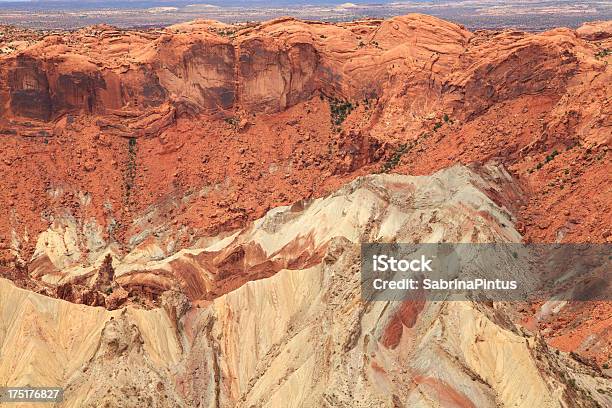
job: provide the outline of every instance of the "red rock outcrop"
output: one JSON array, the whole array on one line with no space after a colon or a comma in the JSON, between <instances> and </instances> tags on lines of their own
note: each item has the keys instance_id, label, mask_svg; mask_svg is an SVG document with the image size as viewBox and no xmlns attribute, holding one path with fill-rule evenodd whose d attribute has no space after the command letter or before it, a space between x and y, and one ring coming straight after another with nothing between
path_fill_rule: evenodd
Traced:
<instances>
[{"instance_id":1,"label":"red rock outcrop","mask_svg":"<svg viewBox=\"0 0 612 408\"><path fill-rule=\"evenodd\" d=\"M143 306L158 305L162 292L176 289L176 281L159 270L156 281L137 273L108 295L90 285L62 282L67 268L99 268L95 261L108 249L120 257L139 247L146 247L148 257L167 257L197 242L235 230L274 207L325 194L358 176L376 171L426 175L456 163L484 163L494 159L509 168L518 186L488 193L518 216L517 227L527 242L612 242L609 142L612 127L610 51L612 40L609 22L588 24L576 30L558 29L543 33L469 31L460 26L428 16L410 15L388 19L332 24L283 19L257 24L231 26L209 21L195 21L158 30L122 30L100 25L60 35L18 34L28 41L0 54L0 138L2 186L0 190L0 273L34 290L81 302L118 307L141 296ZM237 263L257 260L257 248L244 248L208 261L226 281L218 288L220 294L243 284L246 276L233 277ZM261 273L254 263L247 276L261 277L288 265L280 264ZM581 333L590 332L589 308L573 311L587 326ZM187 264L181 279L187 283L192 278ZM306 266L311 252L294 260ZM513 190L526 192L520 202Z\"/></svg>"}]
</instances>

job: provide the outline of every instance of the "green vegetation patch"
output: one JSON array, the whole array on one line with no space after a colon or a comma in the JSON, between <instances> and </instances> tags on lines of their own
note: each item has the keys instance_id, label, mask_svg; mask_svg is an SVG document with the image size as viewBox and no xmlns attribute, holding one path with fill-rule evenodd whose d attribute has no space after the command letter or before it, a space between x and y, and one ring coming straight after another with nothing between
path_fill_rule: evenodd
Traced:
<instances>
[{"instance_id":1,"label":"green vegetation patch","mask_svg":"<svg viewBox=\"0 0 612 408\"><path fill-rule=\"evenodd\" d=\"M236 117L227 117L229 118L225 118L224 121L231 126L234 127L238 126L239 122L239 119Z\"/></svg>"},{"instance_id":2,"label":"green vegetation patch","mask_svg":"<svg viewBox=\"0 0 612 408\"><path fill-rule=\"evenodd\" d=\"M343 100L335 98L329 98L329 102L330 108L332 125L337 131L339 126L343 123L350 113L355 107L350 101Z\"/></svg>"},{"instance_id":3,"label":"green vegetation patch","mask_svg":"<svg viewBox=\"0 0 612 408\"><path fill-rule=\"evenodd\" d=\"M384 163L380 169L380 173L387 173L398 165L400 161L403 154L407 152L409 148L408 144L401 144L395 151L391 158Z\"/></svg>"}]
</instances>

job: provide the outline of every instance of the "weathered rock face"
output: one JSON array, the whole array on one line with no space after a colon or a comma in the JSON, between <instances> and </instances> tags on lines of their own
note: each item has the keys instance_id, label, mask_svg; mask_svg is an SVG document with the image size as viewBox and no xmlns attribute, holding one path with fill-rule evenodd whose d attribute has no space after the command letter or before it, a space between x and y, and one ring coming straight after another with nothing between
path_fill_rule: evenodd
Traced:
<instances>
[{"instance_id":1,"label":"weathered rock face","mask_svg":"<svg viewBox=\"0 0 612 408\"><path fill-rule=\"evenodd\" d=\"M537 94L550 92L555 93L564 90L568 80L578 67L575 55L563 49L556 41L543 39L540 43L529 42L519 43L512 49L498 60L480 64L471 77L466 81L464 89L465 93L464 101L467 114L477 115L496 103L514 99L522 95ZM516 68L520 65L521 69Z\"/></svg>"},{"instance_id":2,"label":"weathered rock face","mask_svg":"<svg viewBox=\"0 0 612 408\"><path fill-rule=\"evenodd\" d=\"M45 72L39 68L38 63L35 59L26 57L18 57L12 70L8 71L8 83L10 95L10 108L20 116L35 118L47 121L51 118L51 113L52 107L48 80Z\"/></svg>"},{"instance_id":3,"label":"weathered rock face","mask_svg":"<svg viewBox=\"0 0 612 408\"><path fill-rule=\"evenodd\" d=\"M378 26L353 24L339 25L310 24L290 19L279 20L239 31L205 22L175 26L154 35L132 33L125 35L110 28L100 27L89 32L83 30L66 38L49 37L24 52L4 58L2 62L9 87L4 97L10 107L9 115L50 121L74 110L102 114L121 109L146 113L149 108L182 100L195 108L211 113L240 109L255 113L280 111L307 100L318 92L354 100L379 97L390 91L385 83L402 83L415 105L430 104L429 99L464 99L461 109L463 115L478 114L494 103L527 94L562 91L578 64L576 34L567 32L531 37L508 35L482 42L471 33L455 25L431 17L412 15L386 20ZM509 47L491 52L498 42L507 42ZM82 36L96 36L96 40L81 41Z\"/></svg>"},{"instance_id":4,"label":"weathered rock face","mask_svg":"<svg viewBox=\"0 0 612 408\"><path fill-rule=\"evenodd\" d=\"M169 96L188 100L200 109L212 112L231 109L236 101L236 50L232 44L215 41L208 39L198 39L187 47L182 42L182 37L167 36L167 42L163 36L158 54L159 62L154 62L155 67L151 69L143 69L148 72L157 72L159 79L154 85L142 81L144 95L153 91L162 96L167 96L163 100Z\"/></svg>"},{"instance_id":5,"label":"weathered rock face","mask_svg":"<svg viewBox=\"0 0 612 408\"><path fill-rule=\"evenodd\" d=\"M114 61L111 56L114 50L112 45L127 40L114 30L103 27L93 32L101 37L98 49L80 48L69 39L49 37L27 52L3 61L8 89L5 97L9 108L5 115L49 121L71 112L81 112L104 115L112 111L124 109L146 114L148 109L167 103L176 106L184 103L196 110L215 113L241 107L254 112L275 112L309 99L320 86L318 50L310 43L273 41L260 35L246 36L242 41L230 41L210 32L211 25L203 24L190 27L188 33L174 35L170 32L153 38L141 37L136 40L140 49L129 51L125 61Z\"/></svg>"},{"instance_id":6,"label":"weathered rock face","mask_svg":"<svg viewBox=\"0 0 612 408\"><path fill-rule=\"evenodd\" d=\"M283 110L298 103L309 99L318 88L318 53L312 44L306 43L300 43L287 45L283 44L287 49L272 48L259 38L254 38L245 41L240 47L239 64L240 81L239 86L239 99L246 109L254 112Z\"/></svg>"},{"instance_id":7,"label":"weathered rock face","mask_svg":"<svg viewBox=\"0 0 612 408\"><path fill-rule=\"evenodd\" d=\"M361 178L316 201L275 209L237 233L200 247L184 250L169 259L142 264L133 270L164 269L179 280L185 277L184 271L173 269L180 258L192 268L190 283L198 277L217 297L197 307L178 291L165 292L159 309L145 310L130 306L119 311L81 306L33 294L0 279L0 375L13 385L49 382L66 387L64 407L132 406L136 407L363 406L430 406L495 407L501 404L519 407L605 406L610 404L609 377L563 353L554 353L542 340L512 322L513 308L503 304L476 304L469 302L416 302L364 301L361 297L359 271L359 242L364 240L401 241L513 242L521 239L506 208L488 198L493 190L504 196L504 183L511 181L505 171L489 165L476 172L457 166L431 176L378 175ZM117 280L133 278L129 262L137 257L133 254L116 267ZM266 267L271 276L255 273L256 265ZM11 347L18 337L23 347Z\"/></svg>"}]
</instances>

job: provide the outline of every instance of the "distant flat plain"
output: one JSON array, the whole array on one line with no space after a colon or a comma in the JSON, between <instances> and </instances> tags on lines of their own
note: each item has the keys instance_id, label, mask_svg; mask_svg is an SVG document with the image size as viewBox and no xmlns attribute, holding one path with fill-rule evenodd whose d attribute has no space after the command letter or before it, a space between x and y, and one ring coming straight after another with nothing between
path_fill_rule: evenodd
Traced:
<instances>
[{"instance_id":1,"label":"distant flat plain","mask_svg":"<svg viewBox=\"0 0 612 408\"><path fill-rule=\"evenodd\" d=\"M283 16L291 16L302 19L334 22L370 18L382 18L411 13L424 13L462 24L469 29L503 29L508 28L529 31L540 31L560 26L576 27L587 21L612 19L612 1L519 0L503 1L490 0L389 2L369 3L358 1L343 3L331 0L291 1L278 0L260 1L213 1L205 4L192 0L166 1L162 0L140 1L93 0L77 1L12 1L0 0L0 24L40 29L73 29L89 25L104 23L123 28L159 27L200 18L217 20L227 23L267 20Z\"/></svg>"}]
</instances>

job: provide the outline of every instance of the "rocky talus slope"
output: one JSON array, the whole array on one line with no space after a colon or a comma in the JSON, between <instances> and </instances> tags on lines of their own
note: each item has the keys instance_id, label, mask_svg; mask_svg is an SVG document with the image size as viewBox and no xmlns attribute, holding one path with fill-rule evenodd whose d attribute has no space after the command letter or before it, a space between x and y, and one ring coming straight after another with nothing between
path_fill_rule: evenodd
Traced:
<instances>
[{"instance_id":1,"label":"rocky talus slope","mask_svg":"<svg viewBox=\"0 0 612 408\"><path fill-rule=\"evenodd\" d=\"M612 242L610 141L612 133L612 27L610 22L589 23L576 30L561 28L541 33L469 31L458 25L420 14L335 24L284 19L236 26L201 20L154 30L119 30L109 26L94 26L58 35L1 27L0 47L0 276L7 278L0 285L0 384L61 384L68 387L64 406L475 406L607 406L611 405L612 306L609 302L570 302L523 305L366 302L359 296L358 242L375 240L399 242Z\"/></svg>"},{"instance_id":2,"label":"rocky talus slope","mask_svg":"<svg viewBox=\"0 0 612 408\"><path fill-rule=\"evenodd\" d=\"M59 407L137 406L148 407L202 406L241 407L264 406L443 407L575 407L608 406L612 401L609 379L605 374L547 346L544 339L511 322L514 311L503 303L367 301L361 298L359 273L361 241L436 242L515 242L521 238L507 209L491 201L486 191L498 191L510 175L493 165L474 171L458 165L430 176L375 175L359 178L326 197L273 210L229 237L178 252L173 258L141 266L139 270L165 269L183 277L186 263L196 268L203 285L183 292L168 289L161 295L159 308L148 310L131 306L113 312L45 297L16 287L6 280L0 281L1 350L0 376L11 384L53 383L66 386L66 399ZM198 299L224 285L239 285L227 276L228 269L250 281L196 308L189 294ZM275 272L273 276L261 277L262 270ZM118 279L131 274L132 265Z\"/></svg>"}]
</instances>

